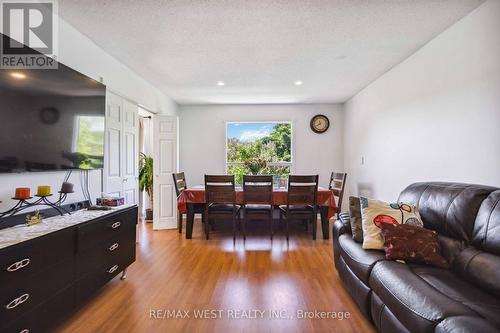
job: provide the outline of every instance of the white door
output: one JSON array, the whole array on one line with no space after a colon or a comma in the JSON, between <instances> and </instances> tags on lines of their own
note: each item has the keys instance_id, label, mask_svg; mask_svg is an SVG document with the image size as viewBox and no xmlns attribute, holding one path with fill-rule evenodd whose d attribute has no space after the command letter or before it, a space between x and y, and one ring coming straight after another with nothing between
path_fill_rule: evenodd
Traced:
<instances>
[{"instance_id":1,"label":"white door","mask_svg":"<svg viewBox=\"0 0 500 333\"><path fill-rule=\"evenodd\" d=\"M174 187L172 173L177 172L177 117L157 115L153 119L153 143L154 175L155 173L153 192L153 229L172 229L177 227L177 200Z\"/></svg>"},{"instance_id":2,"label":"white door","mask_svg":"<svg viewBox=\"0 0 500 333\"><path fill-rule=\"evenodd\" d=\"M123 158L123 195L125 199L125 204L138 204L138 153L138 135L139 131L138 120L138 106L128 101L124 100L123 103L123 127L122 134L123 148L122 152Z\"/></svg>"},{"instance_id":3,"label":"white door","mask_svg":"<svg viewBox=\"0 0 500 333\"><path fill-rule=\"evenodd\" d=\"M104 177L105 193L112 196L117 196L124 197L126 204L138 204L138 133L139 129L138 122L138 106L135 104L119 96L108 91L106 97L106 107L105 154Z\"/></svg>"},{"instance_id":4,"label":"white door","mask_svg":"<svg viewBox=\"0 0 500 333\"><path fill-rule=\"evenodd\" d=\"M122 167L123 161L122 150L122 131L123 103L122 98L107 91L106 100L106 116L105 121L106 125L105 136L105 154L104 177L105 191L108 195L115 196L123 196L123 186Z\"/></svg>"}]
</instances>

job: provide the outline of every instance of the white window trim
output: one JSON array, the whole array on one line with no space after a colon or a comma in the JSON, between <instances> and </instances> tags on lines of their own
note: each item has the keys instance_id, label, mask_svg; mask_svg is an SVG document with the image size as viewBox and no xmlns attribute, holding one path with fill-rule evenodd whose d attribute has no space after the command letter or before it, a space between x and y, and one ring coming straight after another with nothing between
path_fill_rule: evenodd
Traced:
<instances>
[{"instance_id":1,"label":"white window trim","mask_svg":"<svg viewBox=\"0 0 500 333\"><path fill-rule=\"evenodd\" d=\"M225 134L224 138L225 144L224 156L225 164L225 174L228 170L228 166L241 165L245 162L227 162L227 154L228 142L227 137L228 129L228 125L237 123L238 124L250 124L254 123L276 124L280 124L285 123L291 125L291 162L268 162L267 165L270 166L290 166L290 173L294 172L295 149L294 140L295 135L294 132L294 122L289 120L274 120L270 121L264 120L257 121L225 121Z\"/></svg>"}]
</instances>

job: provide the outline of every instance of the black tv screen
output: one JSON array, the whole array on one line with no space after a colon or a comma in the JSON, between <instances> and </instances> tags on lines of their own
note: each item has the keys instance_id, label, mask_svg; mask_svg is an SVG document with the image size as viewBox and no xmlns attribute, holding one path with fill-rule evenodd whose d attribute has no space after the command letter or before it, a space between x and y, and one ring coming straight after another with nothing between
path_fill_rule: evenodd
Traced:
<instances>
[{"instance_id":1,"label":"black tv screen","mask_svg":"<svg viewBox=\"0 0 500 333\"><path fill-rule=\"evenodd\" d=\"M103 167L104 145L105 88L102 84L60 63L57 69L26 69L14 70L0 69L0 172L4 173L78 169L99 169Z\"/></svg>"}]
</instances>

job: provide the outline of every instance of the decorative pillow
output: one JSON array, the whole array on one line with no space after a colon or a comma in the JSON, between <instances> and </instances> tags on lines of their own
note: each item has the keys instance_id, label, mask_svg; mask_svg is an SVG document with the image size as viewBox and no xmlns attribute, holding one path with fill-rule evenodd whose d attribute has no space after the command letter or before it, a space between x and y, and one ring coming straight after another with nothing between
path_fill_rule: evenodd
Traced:
<instances>
[{"instance_id":1,"label":"decorative pillow","mask_svg":"<svg viewBox=\"0 0 500 333\"><path fill-rule=\"evenodd\" d=\"M363 242L363 238L362 219L361 212L360 201L359 197L355 197L351 196L349 200L350 223L352 231L352 237L356 242L361 243Z\"/></svg>"},{"instance_id":2,"label":"decorative pillow","mask_svg":"<svg viewBox=\"0 0 500 333\"><path fill-rule=\"evenodd\" d=\"M381 226L381 234L384 241L384 248L387 259L396 260L402 260L406 262L432 265L444 268L450 267L446 260L442 255L437 232L413 225L397 224L391 224L383 223Z\"/></svg>"},{"instance_id":3,"label":"decorative pillow","mask_svg":"<svg viewBox=\"0 0 500 333\"><path fill-rule=\"evenodd\" d=\"M388 203L381 201L360 197L362 219L363 239L363 243L362 247L365 249L384 249L384 243L380 235L381 225L385 223L390 224L408 224L423 227L423 224L418 211L415 206L403 203Z\"/></svg>"}]
</instances>

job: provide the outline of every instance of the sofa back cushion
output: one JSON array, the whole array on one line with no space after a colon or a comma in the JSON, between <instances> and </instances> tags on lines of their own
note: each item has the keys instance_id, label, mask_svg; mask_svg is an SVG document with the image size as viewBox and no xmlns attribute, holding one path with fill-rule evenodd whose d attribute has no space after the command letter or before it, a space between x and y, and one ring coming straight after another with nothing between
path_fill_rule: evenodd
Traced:
<instances>
[{"instance_id":1,"label":"sofa back cushion","mask_svg":"<svg viewBox=\"0 0 500 333\"><path fill-rule=\"evenodd\" d=\"M500 256L500 189L491 193L483 202L478 212L474 226L473 232L472 245L477 248Z\"/></svg>"},{"instance_id":2,"label":"sofa back cushion","mask_svg":"<svg viewBox=\"0 0 500 333\"><path fill-rule=\"evenodd\" d=\"M452 269L465 279L481 288L482 289L490 291L500 297L500 256L476 249L475 247L470 246L459 253L454 259Z\"/></svg>"},{"instance_id":3,"label":"sofa back cushion","mask_svg":"<svg viewBox=\"0 0 500 333\"><path fill-rule=\"evenodd\" d=\"M498 189L489 186L441 182L426 182L422 183L415 183L407 187L399 196L399 202L410 203L417 206L425 227L435 230L442 235L470 243L473 237L473 232L475 220L482 203L488 196L489 194Z\"/></svg>"}]
</instances>

